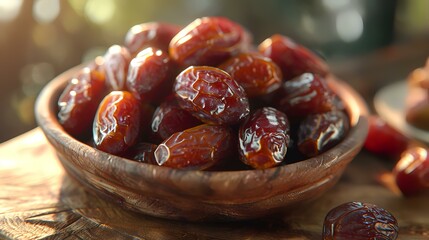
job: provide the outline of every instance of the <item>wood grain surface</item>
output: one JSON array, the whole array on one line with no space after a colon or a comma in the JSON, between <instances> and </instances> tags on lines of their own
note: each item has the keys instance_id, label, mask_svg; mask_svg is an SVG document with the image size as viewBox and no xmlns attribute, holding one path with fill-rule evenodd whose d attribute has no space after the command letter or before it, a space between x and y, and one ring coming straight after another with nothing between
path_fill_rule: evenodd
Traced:
<instances>
[{"instance_id":1,"label":"wood grain surface","mask_svg":"<svg viewBox=\"0 0 429 240\"><path fill-rule=\"evenodd\" d=\"M390 211L398 220L400 227L399 239L429 239L429 193L410 198L404 198L388 187L391 180L389 173L393 165L392 161L375 157L363 151L349 166L338 184L326 194L316 201L287 215L243 222L223 223L195 223L181 222L159 219L124 210L110 202L96 197L82 188L79 184L65 174L52 148L47 142L40 129L36 129L0 145L0 239L158 239L308 239L321 239L321 235L324 216L332 208L347 201L360 201L373 203Z\"/></svg>"}]
</instances>

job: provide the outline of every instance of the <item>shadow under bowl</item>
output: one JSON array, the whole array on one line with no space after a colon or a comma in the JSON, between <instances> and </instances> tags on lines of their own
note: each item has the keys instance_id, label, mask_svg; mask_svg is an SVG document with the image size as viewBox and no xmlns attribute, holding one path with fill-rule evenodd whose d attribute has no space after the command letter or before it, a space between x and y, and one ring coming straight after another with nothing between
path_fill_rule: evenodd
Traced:
<instances>
[{"instance_id":1,"label":"shadow under bowl","mask_svg":"<svg viewBox=\"0 0 429 240\"><path fill-rule=\"evenodd\" d=\"M37 121L50 143L55 149L59 159L66 171L88 190L102 197L106 197L126 208L142 213L163 218L193 221L225 221L251 219L284 212L317 198L333 186L339 179L346 167L361 149L368 131L368 112L364 101L349 85L330 76L327 83L341 98L349 115L351 127L345 139L331 149L318 156L299 162L263 170L221 171L202 171L174 169L132 161L100 151L77 140L64 131L56 117L57 99L67 83L80 67L80 65L60 75L49 83L43 90L37 100L35 109Z\"/></svg>"}]
</instances>

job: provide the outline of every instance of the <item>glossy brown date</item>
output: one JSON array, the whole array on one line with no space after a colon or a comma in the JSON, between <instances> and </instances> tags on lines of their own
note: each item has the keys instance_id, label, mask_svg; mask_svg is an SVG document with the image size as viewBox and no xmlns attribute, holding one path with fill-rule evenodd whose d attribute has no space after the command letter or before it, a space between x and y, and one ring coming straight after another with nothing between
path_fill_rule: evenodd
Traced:
<instances>
[{"instance_id":1,"label":"glossy brown date","mask_svg":"<svg viewBox=\"0 0 429 240\"><path fill-rule=\"evenodd\" d=\"M186 129L194 127L203 124L199 120L194 117L188 112L182 109L178 104L175 98L171 98L163 102L155 111L152 118L151 125L151 130L156 140L161 140L161 141L166 139L176 132L180 132Z\"/></svg>"},{"instance_id":2,"label":"glossy brown date","mask_svg":"<svg viewBox=\"0 0 429 240\"><path fill-rule=\"evenodd\" d=\"M127 47L131 55L135 55L139 52L148 47L160 49L164 52L168 52L169 44L171 40L181 29L181 27L176 25L166 23L156 22L147 22L149 23L144 23L133 26L126 34L125 39L124 46Z\"/></svg>"},{"instance_id":3,"label":"glossy brown date","mask_svg":"<svg viewBox=\"0 0 429 240\"><path fill-rule=\"evenodd\" d=\"M243 53L239 55L231 58L218 67L229 73L234 80L245 89L247 96L250 97L258 96L270 93L279 88L282 82L282 74L280 69L271 59L255 53Z\"/></svg>"},{"instance_id":4,"label":"glossy brown date","mask_svg":"<svg viewBox=\"0 0 429 240\"><path fill-rule=\"evenodd\" d=\"M404 196L410 196L415 195L424 191L424 190L429 191L429 149L417 146L416 147L412 147L403 152L400 159L397 163L393 171L393 175L395 176L395 180L398 187L400 189Z\"/></svg>"},{"instance_id":5,"label":"glossy brown date","mask_svg":"<svg viewBox=\"0 0 429 240\"><path fill-rule=\"evenodd\" d=\"M165 97L171 93L172 86L174 78L173 74L175 70L174 68L174 64L170 59L168 55L161 50L152 48L147 48L142 51L130 62L126 84L128 90L136 97L143 102L161 102Z\"/></svg>"},{"instance_id":6,"label":"glossy brown date","mask_svg":"<svg viewBox=\"0 0 429 240\"><path fill-rule=\"evenodd\" d=\"M169 47L169 51L171 58L183 66L200 65L216 66L230 57L238 53L247 47L249 39L244 29L239 25L223 17L203 17L195 20L187 26L182 29L171 41Z\"/></svg>"},{"instance_id":7,"label":"glossy brown date","mask_svg":"<svg viewBox=\"0 0 429 240\"><path fill-rule=\"evenodd\" d=\"M233 147L232 146L233 136L232 132L228 127L215 125L210 125L204 124L181 132L175 133L159 145L155 151L155 159L160 166L164 166L174 168L203 170L213 166L230 155Z\"/></svg>"},{"instance_id":8,"label":"glossy brown date","mask_svg":"<svg viewBox=\"0 0 429 240\"><path fill-rule=\"evenodd\" d=\"M206 123L215 124L233 124L237 123L246 117L249 113L249 103L244 90L229 74L217 68L202 66L196 66L194 67L189 67L180 73L177 77L174 86L174 92L180 106L197 118Z\"/></svg>"},{"instance_id":9,"label":"glossy brown date","mask_svg":"<svg viewBox=\"0 0 429 240\"><path fill-rule=\"evenodd\" d=\"M129 52L124 46L114 45L109 48L104 56L104 63L103 67L106 75L106 85L112 90L124 90L127 76L128 68L129 64L131 60L131 56Z\"/></svg>"},{"instance_id":10,"label":"glossy brown date","mask_svg":"<svg viewBox=\"0 0 429 240\"><path fill-rule=\"evenodd\" d=\"M67 132L73 136L77 137L90 132L92 124L98 105L104 96L105 88L105 79L104 74L89 67L85 67L79 72L77 76L71 79L59 98L58 103L58 119L60 123Z\"/></svg>"},{"instance_id":11,"label":"glossy brown date","mask_svg":"<svg viewBox=\"0 0 429 240\"><path fill-rule=\"evenodd\" d=\"M308 157L313 157L329 149L340 142L348 132L350 125L347 115L341 111L332 111L326 113L311 115L307 117L300 123L298 131L298 148L300 152Z\"/></svg>"},{"instance_id":12,"label":"glossy brown date","mask_svg":"<svg viewBox=\"0 0 429 240\"><path fill-rule=\"evenodd\" d=\"M259 51L265 56L270 58L281 68L285 81L289 80L302 74L308 72L324 76L328 74L329 70L327 64L321 59L319 57L303 46L296 43L289 38L278 34L275 34L261 43L258 47Z\"/></svg>"},{"instance_id":13,"label":"glossy brown date","mask_svg":"<svg viewBox=\"0 0 429 240\"><path fill-rule=\"evenodd\" d=\"M318 75L306 73L298 77L288 81L284 82L280 88L276 93L273 104L277 106L278 109L284 112L293 120L304 117L311 114L323 113L334 109L334 94L327 85L324 78Z\"/></svg>"},{"instance_id":14,"label":"glossy brown date","mask_svg":"<svg viewBox=\"0 0 429 240\"><path fill-rule=\"evenodd\" d=\"M93 136L94 142L97 148L98 149L111 154L120 154L135 144L139 134L140 122L140 104L136 98L131 93L124 91L113 91L104 98L100 104L95 117L93 127Z\"/></svg>"},{"instance_id":15,"label":"glossy brown date","mask_svg":"<svg viewBox=\"0 0 429 240\"><path fill-rule=\"evenodd\" d=\"M348 202L350 203L345 203L334 208L326 215L323 228L323 240L367 240L371 239L384 240L393 240L397 238L398 234L398 224L396 219L391 213L384 209L372 204L357 202Z\"/></svg>"},{"instance_id":16,"label":"glossy brown date","mask_svg":"<svg viewBox=\"0 0 429 240\"><path fill-rule=\"evenodd\" d=\"M128 159L143 163L154 164L152 165L157 165L157 163L155 159L154 152L157 147L157 145L150 143L145 142L141 142L136 144L126 151L123 156L124 157Z\"/></svg>"},{"instance_id":17,"label":"glossy brown date","mask_svg":"<svg viewBox=\"0 0 429 240\"><path fill-rule=\"evenodd\" d=\"M273 108L267 107L255 111L240 127L239 132L239 149L240 159L246 164L258 169L262 169L274 167L282 162L286 155L290 140L289 130L290 126L286 115L283 113Z\"/></svg>"}]
</instances>

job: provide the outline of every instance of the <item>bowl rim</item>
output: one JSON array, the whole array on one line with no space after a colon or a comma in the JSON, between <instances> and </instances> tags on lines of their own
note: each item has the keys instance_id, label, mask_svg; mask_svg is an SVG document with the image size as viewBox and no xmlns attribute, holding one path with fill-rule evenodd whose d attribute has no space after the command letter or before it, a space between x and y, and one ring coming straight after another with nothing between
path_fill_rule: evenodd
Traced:
<instances>
[{"instance_id":1,"label":"bowl rim","mask_svg":"<svg viewBox=\"0 0 429 240\"><path fill-rule=\"evenodd\" d=\"M350 99L345 106L349 116L351 125L349 132L343 140L335 146L320 155L297 162L266 169L239 170L233 171L212 171L190 170L176 169L160 166L137 162L101 151L86 144L76 139L64 131L57 119L54 111L56 108L56 101L71 77L75 75L78 70L82 68L85 64L81 64L70 69L57 76L44 87L37 98L35 105L35 109L36 121L48 139L52 138L61 144L63 148L67 148L71 142L76 147L72 149L77 155L83 152L88 156L100 156L95 158L96 164L108 164L114 159L121 159L127 161L114 166L119 166L122 164L129 165L126 169L132 171L136 169L143 173L154 174L163 178L167 178L171 181L180 180L180 182L191 183L197 178L205 177L209 177L213 180L222 182L226 180L231 181L244 178L259 177L263 176L267 178L281 174L286 174L307 169L309 167L324 166L329 167L342 161L342 156L358 152L362 147L368 131L368 109L366 103L362 98L351 86L331 75L326 78L328 84L341 99Z\"/></svg>"}]
</instances>

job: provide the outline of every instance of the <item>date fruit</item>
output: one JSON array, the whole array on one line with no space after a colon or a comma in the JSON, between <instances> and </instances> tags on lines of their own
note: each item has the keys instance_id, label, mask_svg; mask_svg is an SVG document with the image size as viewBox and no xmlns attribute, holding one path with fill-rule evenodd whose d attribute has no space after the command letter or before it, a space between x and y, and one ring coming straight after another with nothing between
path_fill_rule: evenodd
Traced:
<instances>
[{"instance_id":1,"label":"date fruit","mask_svg":"<svg viewBox=\"0 0 429 240\"><path fill-rule=\"evenodd\" d=\"M230 156L232 148L233 136L232 132L228 127L215 125L210 125L204 124L181 132L175 133L159 145L155 151L155 159L160 166L164 166L172 168L203 170L211 167L217 164L222 160Z\"/></svg>"},{"instance_id":2,"label":"date fruit","mask_svg":"<svg viewBox=\"0 0 429 240\"><path fill-rule=\"evenodd\" d=\"M257 110L247 119L245 123L240 126L239 133L239 149L240 159L246 164L258 169L262 169L274 167L282 162L286 155L290 140L289 130L290 126L286 115L283 113L273 108L266 107Z\"/></svg>"},{"instance_id":3,"label":"date fruit","mask_svg":"<svg viewBox=\"0 0 429 240\"><path fill-rule=\"evenodd\" d=\"M347 116L343 111L333 111L321 114L309 115L300 123L298 131L298 148L300 152L308 157L314 157L336 145L344 138L348 131L350 126Z\"/></svg>"},{"instance_id":4,"label":"date fruit","mask_svg":"<svg viewBox=\"0 0 429 240\"><path fill-rule=\"evenodd\" d=\"M135 55L147 47L151 47L155 48L160 49L164 52L168 52L169 44L171 40L181 29L181 27L176 25L166 23L156 22L147 22L149 23L144 23L133 26L126 34L125 39L124 45L129 51L131 55Z\"/></svg>"},{"instance_id":5,"label":"date fruit","mask_svg":"<svg viewBox=\"0 0 429 240\"><path fill-rule=\"evenodd\" d=\"M253 53L243 53L235 57L233 57L220 65L219 67L230 74L233 79L244 88L248 97L253 97L268 94L279 88L282 82L282 74L280 68L270 59L261 55Z\"/></svg>"},{"instance_id":6,"label":"date fruit","mask_svg":"<svg viewBox=\"0 0 429 240\"><path fill-rule=\"evenodd\" d=\"M181 108L189 112L194 116L205 123L216 124L233 124L237 123L249 115L249 103L244 90L229 74L215 67L199 66L193 66L187 68L177 76L174 86L175 95Z\"/></svg>"},{"instance_id":7,"label":"date fruit","mask_svg":"<svg viewBox=\"0 0 429 240\"><path fill-rule=\"evenodd\" d=\"M408 145L408 139L403 135L390 126L383 120L379 116L373 115L369 117L369 129L367 137L364 144L365 149L372 153L377 154L384 156L389 156L395 158L399 157L403 151L405 151Z\"/></svg>"},{"instance_id":8,"label":"date fruit","mask_svg":"<svg viewBox=\"0 0 429 240\"><path fill-rule=\"evenodd\" d=\"M244 29L239 24L235 23L224 17L203 17L195 20L187 26L182 29L171 41L169 47L169 51L171 58L183 66L192 66L200 65L215 66L242 51L248 45L248 37Z\"/></svg>"},{"instance_id":9,"label":"date fruit","mask_svg":"<svg viewBox=\"0 0 429 240\"><path fill-rule=\"evenodd\" d=\"M283 76L286 81L307 72L317 74L325 77L329 71L327 64L315 54L308 49L296 43L289 38L278 34L275 34L261 43L258 47L259 51L265 56L270 58L282 69Z\"/></svg>"},{"instance_id":10,"label":"date fruit","mask_svg":"<svg viewBox=\"0 0 429 240\"><path fill-rule=\"evenodd\" d=\"M400 159L397 163L393 171L398 188L400 189L404 196L409 196L417 194L425 190L429 190L429 149L421 147L416 146L408 149L402 154Z\"/></svg>"},{"instance_id":11,"label":"date fruit","mask_svg":"<svg viewBox=\"0 0 429 240\"><path fill-rule=\"evenodd\" d=\"M174 65L167 54L165 54L162 50L151 48L147 48L142 51L130 62L129 67L126 85L128 90L137 98L144 102L151 102L149 101L161 102L166 96L170 94L174 78L173 74L174 72Z\"/></svg>"},{"instance_id":12,"label":"date fruit","mask_svg":"<svg viewBox=\"0 0 429 240\"><path fill-rule=\"evenodd\" d=\"M104 56L104 63L103 67L106 75L106 83L108 87L112 90L124 90L127 76L128 68L129 64L131 60L131 56L127 49L127 48L117 45L112 45L108 50Z\"/></svg>"},{"instance_id":13,"label":"date fruit","mask_svg":"<svg viewBox=\"0 0 429 240\"><path fill-rule=\"evenodd\" d=\"M286 113L291 118L294 120L312 114L322 113L330 111L335 108L334 97L335 95L327 85L324 78L319 75L308 73L304 73L298 77L283 83L283 84L277 92L274 102L278 109Z\"/></svg>"},{"instance_id":14,"label":"date fruit","mask_svg":"<svg viewBox=\"0 0 429 240\"><path fill-rule=\"evenodd\" d=\"M202 124L199 120L194 117L188 112L180 108L175 98L167 100L160 105L155 111L152 118L151 127L152 134L154 135L155 139L165 140L173 134Z\"/></svg>"},{"instance_id":15,"label":"date fruit","mask_svg":"<svg viewBox=\"0 0 429 240\"><path fill-rule=\"evenodd\" d=\"M136 98L131 93L124 91L113 91L104 98L100 104L95 117L93 125L93 137L96 148L105 152L113 154L118 154L122 153L130 147L134 145L139 135L140 121L140 104Z\"/></svg>"},{"instance_id":16,"label":"date fruit","mask_svg":"<svg viewBox=\"0 0 429 240\"><path fill-rule=\"evenodd\" d=\"M139 162L146 163L154 165L158 165L155 159L154 153L155 149L156 151L157 145L150 143L145 142L141 142L136 144L125 152L123 156L125 158Z\"/></svg>"},{"instance_id":17,"label":"date fruit","mask_svg":"<svg viewBox=\"0 0 429 240\"><path fill-rule=\"evenodd\" d=\"M59 98L58 103L58 120L65 130L71 135L76 137L90 132L92 124L98 105L102 99L105 91L105 78L104 74L89 67L85 67L79 72L77 76L71 79Z\"/></svg>"},{"instance_id":18,"label":"date fruit","mask_svg":"<svg viewBox=\"0 0 429 240\"><path fill-rule=\"evenodd\" d=\"M406 122L415 127L421 129L425 131L429 131L429 70L429 58L427 58L425 66L415 69L411 72L407 78L407 94L405 100L405 118Z\"/></svg>"},{"instance_id":19,"label":"date fruit","mask_svg":"<svg viewBox=\"0 0 429 240\"><path fill-rule=\"evenodd\" d=\"M348 202L350 203L345 203L334 208L325 217L323 229L323 240L367 240L371 239L384 240L393 240L397 238L398 234L398 225L397 221L393 215L384 209L372 204L357 202Z\"/></svg>"}]
</instances>

